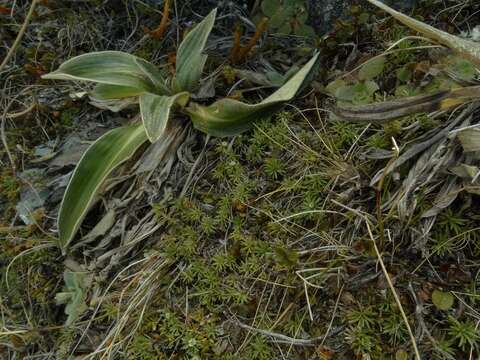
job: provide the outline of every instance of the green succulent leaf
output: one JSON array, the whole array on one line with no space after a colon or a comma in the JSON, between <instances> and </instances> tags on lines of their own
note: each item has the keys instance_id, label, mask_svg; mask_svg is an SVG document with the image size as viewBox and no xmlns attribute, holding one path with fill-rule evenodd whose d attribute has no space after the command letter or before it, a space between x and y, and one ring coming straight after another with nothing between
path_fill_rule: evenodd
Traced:
<instances>
[{"instance_id":1,"label":"green succulent leaf","mask_svg":"<svg viewBox=\"0 0 480 360\"><path fill-rule=\"evenodd\" d=\"M393 9L378 0L367 0L371 3L388 13L396 19L414 30L437 42L450 48L454 51L460 54L477 65L480 65L480 44L475 42L458 37L437 29L420 21L416 20Z\"/></svg>"},{"instance_id":2,"label":"green succulent leaf","mask_svg":"<svg viewBox=\"0 0 480 360\"><path fill-rule=\"evenodd\" d=\"M432 301L435 306L440 310L446 310L450 309L453 305L454 301L454 298L451 292L445 292L435 289L432 294Z\"/></svg>"},{"instance_id":3,"label":"green succulent leaf","mask_svg":"<svg viewBox=\"0 0 480 360\"><path fill-rule=\"evenodd\" d=\"M130 158L135 152L147 139L146 133L142 124L138 124L114 129L102 136L89 147L78 164L72 175L63 198L58 217L59 236L58 245L65 251L75 235L81 223L94 200L96 194L106 177L119 165Z\"/></svg>"},{"instance_id":4,"label":"green succulent leaf","mask_svg":"<svg viewBox=\"0 0 480 360\"><path fill-rule=\"evenodd\" d=\"M298 71L288 82L267 98L258 104L248 104L232 99L222 99L209 106L202 106L197 104L193 104L187 109L195 127L201 131L216 136L231 136L236 135L251 128L253 122L266 117L270 115L296 96L310 80L316 68L318 53L313 58Z\"/></svg>"},{"instance_id":5,"label":"green succulent leaf","mask_svg":"<svg viewBox=\"0 0 480 360\"><path fill-rule=\"evenodd\" d=\"M163 85L163 81L158 73L153 76L153 65L130 54L117 51L101 51L81 55L73 58L65 62L55 71L43 76L44 79L71 80L89 81L103 84L112 85L137 89L138 92L143 91L147 91L161 94L168 93L168 89Z\"/></svg>"},{"instance_id":6,"label":"green succulent leaf","mask_svg":"<svg viewBox=\"0 0 480 360\"><path fill-rule=\"evenodd\" d=\"M172 96L163 96L147 93L141 95L139 99L141 116L145 129L148 138L152 143L158 140L164 132L167 126L171 108L176 104L178 104L183 107L188 102L189 96L189 92L183 92Z\"/></svg>"},{"instance_id":7,"label":"green succulent leaf","mask_svg":"<svg viewBox=\"0 0 480 360\"><path fill-rule=\"evenodd\" d=\"M198 86L207 57L203 52L207 39L213 27L215 20L217 10L214 9L197 25L190 31L180 45L177 52L175 85L177 92L184 91L193 91Z\"/></svg>"},{"instance_id":8,"label":"green succulent leaf","mask_svg":"<svg viewBox=\"0 0 480 360\"><path fill-rule=\"evenodd\" d=\"M359 71L358 78L361 80L372 80L383 72L385 64L385 58L386 57L382 56L381 57L377 57L369 60L361 67Z\"/></svg>"}]
</instances>

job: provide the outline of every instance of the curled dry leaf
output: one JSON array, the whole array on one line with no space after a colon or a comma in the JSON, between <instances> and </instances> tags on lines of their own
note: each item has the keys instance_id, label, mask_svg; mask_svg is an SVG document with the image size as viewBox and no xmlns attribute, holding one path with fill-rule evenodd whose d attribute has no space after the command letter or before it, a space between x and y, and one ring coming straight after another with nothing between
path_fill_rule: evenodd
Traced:
<instances>
[{"instance_id":1,"label":"curled dry leaf","mask_svg":"<svg viewBox=\"0 0 480 360\"><path fill-rule=\"evenodd\" d=\"M474 86L451 90L442 91L432 94L414 96L396 100L366 105L346 107L344 106L335 109L335 114L341 118L349 121L360 122L383 123L398 118L416 113L427 112L431 112L439 110L443 110L469 102L473 99L480 98L480 86Z\"/></svg>"}]
</instances>

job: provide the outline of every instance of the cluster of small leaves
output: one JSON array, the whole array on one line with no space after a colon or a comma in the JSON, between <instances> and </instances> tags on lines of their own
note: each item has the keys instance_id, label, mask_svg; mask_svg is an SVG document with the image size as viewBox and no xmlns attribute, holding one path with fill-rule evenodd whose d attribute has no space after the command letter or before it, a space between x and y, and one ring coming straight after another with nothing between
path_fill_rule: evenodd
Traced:
<instances>
[{"instance_id":1,"label":"cluster of small leaves","mask_svg":"<svg viewBox=\"0 0 480 360\"><path fill-rule=\"evenodd\" d=\"M292 34L302 36L314 37L315 33L312 27L306 24L308 16L305 0L263 0L261 4L262 15L269 18L268 26L271 31L277 32L283 34Z\"/></svg>"},{"instance_id":2,"label":"cluster of small leaves","mask_svg":"<svg viewBox=\"0 0 480 360\"><path fill-rule=\"evenodd\" d=\"M381 344L386 342L394 348L405 343L408 339L408 335L407 330L397 307L390 301L393 300L388 298L380 302L380 306L361 305L347 312L346 316L349 326L345 334L347 342L351 344L352 348L357 355L361 355L373 357L374 355L378 356L383 350ZM382 334L381 338L377 334Z\"/></svg>"}]
</instances>

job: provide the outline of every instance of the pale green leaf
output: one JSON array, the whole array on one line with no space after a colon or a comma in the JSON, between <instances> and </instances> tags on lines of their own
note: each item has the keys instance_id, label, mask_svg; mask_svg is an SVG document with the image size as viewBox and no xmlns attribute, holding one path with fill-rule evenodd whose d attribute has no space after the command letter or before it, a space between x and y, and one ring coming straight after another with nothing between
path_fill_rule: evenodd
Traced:
<instances>
[{"instance_id":1,"label":"pale green leaf","mask_svg":"<svg viewBox=\"0 0 480 360\"><path fill-rule=\"evenodd\" d=\"M177 88L177 92L182 91L193 91L198 85L202 75L203 70L207 57L203 52L207 39L213 27L215 20L217 10L215 9L190 31L180 45L177 52L176 63L176 72L175 83Z\"/></svg>"},{"instance_id":2,"label":"pale green leaf","mask_svg":"<svg viewBox=\"0 0 480 360\"><path fill-rule=\"evenodd\" d=\"M117 128L110 131L101 137L88 148L73 173L68 185L61 205L58 219L59 237L59 245L64 252L72 240L93 201L98 190L107 176L119 165L130 158L135 152L147 139L145 130L142 124Z\"/></svg>"},{"instance_id":3,"label":"pale green leaf","mask_svg":"<svg viewBox=\"0 0 480 360\"><path fill-rule=\"evenodd\" d=\"M335 96L338 100L343 101L350 102L355 105L366 104L372 102L374 93L379 89L378 85L373 81L368 81L364 82L359 82L355 84L351 85L347 85L338 87L335 91Z\"/></svg>"},{"instance_id":4,"label":"pale green leaf","mask_svg":"<svg viewBox=\"0 0 480 360\"><path fill-rule=\"evenodd\" d=\"M178 104L181 106L185 106L189 98L189 92L183 92L172 96L162 96L146 93L139 97L141 115L147 136L152 143L158 140L164 132L167 125L171 109L174 104Z\"/></svg>"},{"instance_id":5,"label":"pale green leaf","mask_svg":"<svg viewBox=\"0 0 480 360\"><path fill-rule=\"evenodd\" d=\"M55 300L57 305L66 304L64 312L68 316L65 325L68 326L74 323L85 310L87 310L87 306L85 302L87 289L91 282L92 276L84 272L74 272L66 270L64 273L64 278L65 288L63 292L60 292L55 295Z\"/></svg>"},{"instance_id":6,"label":"pale green leaf","mask_svg":"<svg viewBox=\"0 0 480 360\"><path fill-rule=\"evenodd\" d=\"M467 129L462 131L458 133L457 137L458 137L466 153L467 152L475 152L480 151L480 129L474 128L470 128L472 129Z\"/></svg>"},{"instance_id":7,"label":"pale green leaf","mask_svg":"<svg viewBox=\"0 0 480 360\"><path fill-rule=\"evenodd\" d=\"M437 289L433 291L432 296L432 301L435 306L440 310L446 310L450 309L453 305L454 301L454 298L451 292L444 292Z\"/></svg>"},{"instance_id":8,"label":"pale green leaf","mask_svg":"<svg viewBox=\"0 0 480 360\"><path fill-rule=\"evenodd\" d=\"M153 73L152 69L153 65L149 64L144 60L129 54L117 51L102 51L84 54L73 58L65 62L55 71L43 76L44 79L72 80L89 81L98 83L138 89L138 91L147 91L162 94L168 89L159 85L164 82L161 78L153 80L154 77L161 76L157 73Z\"/></svg>"},{"instance_id":9,"label":"pale green leaf","mask_svg":"<svg viewBox=\"0 0 480 360\"><path fill-rule=\"evenodd\" d=\"M105 84L97 84L93 90L90 94L93 98L100 100L120 99L124 98L137 96L145 92L145 90L140 89L132 87L115 85Z\"/></svg>"},{"instance_id":10,"label":"pale green leaf","mask_svg":"<svg viewBox=\"0 0 480 360\"><path fill-rule=\"evenodd\" d=\"M258 104L248 104L232 99L222 99L209 106L203 106L196 104L192 104L188 110L194 125L198 129L206 133L216 136L231 136L236 135L251 128L253 122L268 116L279 109L287 102L293 99L303 88L310 80L317 64L318 54L317 54L306 64L284 85L270 96Z\"/></svg>"},{"instance_id":11,"label":"pale green leaf","mask_svg":"<svg viewBox=\"0 0 480 360\"><path fill-rule=\"evenodd\" d=\"M378 0L367 0L371 3L388 13L396 19L414 30L439 43L448 47L478 65L480 65L480 44L475 42L458 37L437 29L420 21L416 20L393 9Z\"/></svg>"},{"instance_id":12,"label":"pale green leaf","mask_svg":"<svg viewBox=\"0 0 480 360\"><path fill-rule=\"evenodd\" d=\"M159 94L164 95L170 94L171 92L164 80L163 75L157 67L151 63L143 59L136 57L135 60L136 63L142 71L149 79L159 91Z\"/></svg>"},{"instance_id":13,"label":"pale green leaf","mask_svg":"<svg viewBox=\"0 0 480 360\"><path fill-rule=\"evenodd\" d=\"M337 90L338 89L347 85L347 83L342 79L336 79L329 83L325 88L325 90L330 94L334 96Z\"/></svg>"},{"instance_id":14,"label":"pale green leaf","mask_svg":"<svg viewBox=\"0 0 480 360\"><path fill-rule=\"evenodd\" d=\"M471 180L477 178L480 172L480 170L477 166L469 165L464 163L460 163L450 169L451 172L456 175L467 180Z\"/></svg>"},{"instance_id":15,"label":"pale green leaf","mask_svg":"<svg viewBox=\"0 0 480 360\"><path fill-rule=\"evenodd\" d=\"M385 58L384 56L380 56L369 60L363 64L359 71L358 78L361 80L371 80L373 79L382 73L385 65Z\"/></svg>"}]
</instances>

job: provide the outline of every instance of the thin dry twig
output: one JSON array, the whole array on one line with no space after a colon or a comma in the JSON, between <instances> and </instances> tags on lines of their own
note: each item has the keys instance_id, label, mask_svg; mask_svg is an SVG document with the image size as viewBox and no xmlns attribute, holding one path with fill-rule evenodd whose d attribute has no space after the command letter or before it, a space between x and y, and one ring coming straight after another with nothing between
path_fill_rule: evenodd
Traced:
<instances>
[{"instance_id":1,"label":"thin dry twig","mask_svg":"<svg viewBox=\"0 0 480 360\"><path fill-rule=\"evenodd\" d=\"M398 306L403 319L410 337L415 354L416 360L421 360L420 353L417 346L416 341L404 310L401 302L390 278L377 246L371 230L368 221L365 221L366 225L369 236L372 241L373 245L381 267L388 284L396 302Z\"/></svg>"},{"instance_id":2,"label":"thin dry twig","mask_svg":"<svg viewBox=\"0 0 480 360\"><path fill-rule=\"evenodd\" d=\"M328 334L314 338L310 339L303 339L293 338L282 334L276 333L266 330L260 329L244 324L240 322L236 322L240 327L248 330L254 332L270 337L274 338L277 342L281 343L285 343L293 345L306 346L312 346L316 345L318 341L322 340L323 341L327 335L329 336L333 336L338 333L342 331L344 327L339 327L334 329Z\"/></svg>"},{"instance_id":3,"label":"thin dry twig","mask_svg":"<svg viewBox=\"0 0 480 360\"><path fill-rule=\"evenodd\" d=\"M9 50L3 61L0 65L0 73L1 73L9 61L10 59L14 54L16 49L20 43L24 35L33 15L36 6L39 0L33 0L32 2L29 10L22 26L12 46Z\"/></svg>"}]
</instances>

